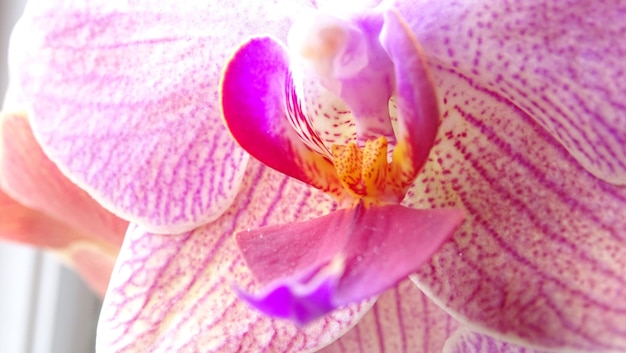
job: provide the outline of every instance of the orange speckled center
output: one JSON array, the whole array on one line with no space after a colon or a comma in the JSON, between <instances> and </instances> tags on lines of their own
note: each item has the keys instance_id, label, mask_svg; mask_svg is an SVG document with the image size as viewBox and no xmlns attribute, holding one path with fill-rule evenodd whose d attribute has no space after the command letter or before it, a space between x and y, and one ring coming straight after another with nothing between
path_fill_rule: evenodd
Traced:
<instances>
[{"instance_id":1,"label":"orange speckled center","mask_svg":"<svg viewBox=\"0 0 626 353\"><path fill-rule=\"evenodd\" d=\"M365 147L360 148L353 142L343 145L332 145L332 151L333 163L341 183L357 201L362 201L366 204L383 204L398 203L403 199L407 188L403 186L402 177L397 168L393 168L387 160L387 150L388 144L385 137L380 137L374 140L366 141Z\"/></svg>"}]
</instances>

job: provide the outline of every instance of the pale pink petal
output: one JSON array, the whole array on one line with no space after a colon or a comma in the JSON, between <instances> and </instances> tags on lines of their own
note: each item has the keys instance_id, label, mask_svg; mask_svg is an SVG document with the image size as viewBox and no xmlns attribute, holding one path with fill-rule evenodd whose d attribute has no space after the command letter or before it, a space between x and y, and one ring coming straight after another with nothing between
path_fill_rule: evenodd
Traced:
<instances>
[{"instance_id":1,"label":"pale pink petal","mask_svg":"<svg viewBox=\"0 0 626 353\"><path fill-rule=\"evenodd\" d=\"M47 1L31 1L12 38L10 60L15 81L24 95L37 139L48 155L68 177L95 197L101 204L122 217L135 221L156 232L180 232L215 219L230 205L240 184L247 158L231 139L222 124L218 108L218 80L226 58L247 35L260 32L284 35L290 23L288 16L309 2L287 1L172 1L120 2L99 1L58 3Z\"/></svg>"},{"instance_id":2,"label":"pale pink petal","mask_svg":"<svg viewBox=\"0 0 626 353\"><path fill-rule=\"evenodd\" d=\"M3 240L8 240L40 247L55 248L61 248L70 244L73 242L82 240L85 236L61 221L52 218L42 213L29 208L17 202L0 189L0 238Z\"/></svg>"},{"instance_id":3,"label":"pale pink petal","mask_svg":"<svg viewBox=\"0 0 626 353\"><path fill-rule=\"evenodd\" d=\"M95 292L99 295L104 296L117 254L118 248L89 234L82 233L65 223L55 219L45 214L26 207L12 199L0 189L0 240L17 242L51 251L60 256L63 262L75 269Z\"/></svg>"},{"instance_id":4,"label":"pale pink petal","mask_svg":"<svg viewBox=\"0 0 626 353\"><path fill-rule=\"evenodd\" d=\"M118 252L117 248L112 249L107 247L98 246L94 244L80 241L72 244L63 251L61 255L100 297L104 297L107 289L108 285L115 263Z\"/></svg>"},{"instance_id":5,"label":"pale pink petal","mask_svg":"<svg viewBox=\"0 0 626 353\"><path fill-rule=\"evenodd\" d=\"M443 121L437 145L433 149L432 159L408 197L407 204L414 207L465 207L469 218L450 243L446 244L431 263L419 272L419 284L462 320L509 337L545 347L564 347L595 352L626 349L626 246L626 189L605 182L586 172L559 142L521 109L446 68L433 70L442 96Z\"/></svg>"},{"instance_id":6,"label":"pale pink petal","mask_svg":"<svg viewBox=\"0 0 626 353\"><path fill-rule=\"evenodd\" d=\"M446 343L443 353L527 353L542 353L545 351L533 349L512 343L504 342L492 337L465 329L459 329Z\"/></svg>"},{"instance_id":7,"label":"pale pink petal","mask_svg":"<svg viewBox=\"0 0 626 353\"><path fill-rule=\"evenodd\" d=\"M217 220L193 232L176 235L158 235L147 233L138 227L131 227L119 257L104 304L98 330L98 352L302 352L328 344L356 323L369 306L352 306L317 322L300 331L291 323L272 320L258 313L239 300L231 286L235 283L249 291L258 291L247 268L240 257L232 236L239 230L259 227L266 224L277 224L319 216L330 211L333 202L327 196L251 160L242 187L242 191L228 211Z\"/></svg>"},{"instance_id":8,"label":"pale pink petal","mask_svg":"<svg viewBox=\"0 0 626 353\"><path fill-rule=\"evenodd\" d=\"M321 350L320 353L441 353L446 339L458 328L458 323L430 300L408 280L406 280L381 295L370 311L361 319L357 325L329 346Z\"/></svg>"},{"instance_id":9,"label":"pale pink petal","mask_svg":"<svg viewBox=\"0 0 626 353\"><path fill-rule=\"evenodd\" d=\"M121 246L123 235L129 223L112 214L103 208L85 192L69 181L43 153L33 136L27 118L24 113L14 113L7 112L2 115L0 123L0 183L5 192L20 203L59 222L65 223L64 227L75 229L72 233L80 233L82 238L103 242L114 248ZM34 233L32 241L36 246L47 242L47 240L37 240Z\"/></svg>"},{"instance_id":10,"label":"pale pink petal","mask_svg":"<svg viewBox=\"0 0 626 353\"><path fill-rule=\"evenodd\" d=\"M477 1L415 1L395 0L396 4L415 32L432 64L438 65L470 82L472 86L489 94L501 97L509 101L527 114L552 135L591 173L602 179L615 184L626 184L626 103L626 63L625 59L626 43L623 39L626 32L626 4L613 1L589 1L559 2L528 0L509 2Z\"/></svg>"}]
</instances>

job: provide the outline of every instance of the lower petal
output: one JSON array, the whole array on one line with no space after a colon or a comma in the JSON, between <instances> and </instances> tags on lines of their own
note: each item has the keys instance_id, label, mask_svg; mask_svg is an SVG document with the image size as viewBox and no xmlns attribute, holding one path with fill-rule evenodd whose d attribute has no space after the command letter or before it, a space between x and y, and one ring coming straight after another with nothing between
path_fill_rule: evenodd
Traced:
<instances>
[{"instance_id":1,"label":"lower petal","mask_svg":"<svg viewBox=\"0 0 626 353\"><path fill-rule=\"evenodd\" d=\"M255 290L250 273L239 255L232 236L236 231L263 226L267 223L280 223L318 216L329 211L333 203L327 196L251 160L241 192L230 209L219 219L192 232L175 235L160 235L148 233L138 227L132 227L126 237L104 304L98 328L97 350L102 352L138 351L165 352L188 351L217 352L260 352L265 351L298 352L314 350L331 342L356 323L369 306L352 306L300 331L288 322L274 321L257 313L239 299L232 288L234 282L250 292Z\"/></svg>"},{"instance_id":2,"label":"lower petal","mask_svg":"<svg viewBox=\"0 0 626 353\"><path fill-rule=\"evenodd\" d=\"M441 353L447 338L452 335L458 326L457 322L421 292L408 278L382 294L368 313L360 320L358 324L332 344L320 351L321 353Z\"/></svg>"}]
</instances>

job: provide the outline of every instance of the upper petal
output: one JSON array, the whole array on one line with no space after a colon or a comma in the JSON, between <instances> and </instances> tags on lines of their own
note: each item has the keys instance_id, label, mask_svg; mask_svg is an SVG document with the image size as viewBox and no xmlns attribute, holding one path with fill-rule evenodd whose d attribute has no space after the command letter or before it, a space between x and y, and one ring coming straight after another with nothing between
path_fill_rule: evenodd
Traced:
<instances>
[{"instance_id":1,"label":"upper petal","mask_svg":"<svg viewBox=\"0 0 626 353\"><path fill-rule=\"evenodd\" d=\"M606 181L622 185L626 183L626 109L624 102L626 97L626 65L623 59L626 45L623 39L626 26L623 18L626 7L623 3L608 1L594 1L556 2L527 0L513 3L485 1L413 1L395 0L396 5L420 40L432 64L440 66L479 85L485 92L503 97L522 110L549 132L591 173Z\"/></svg>"},{"instance_id":2,"label":"upper petal","mask_svg":"<svg viewBox=\"0 0 626 353\"><path fill-rule=\"evenodd\" d=\"M444 117L437 145L433 149L433 156L412 192L408 204L417 207L455 205L467 209L468 220L449 244L443 247L434 260L419 272L419 284L453 313L457 319L497 333L512 340L524 340L535 345L553 348L561 347L595 352L626 349L626 285L626 189L603 181L590 174L548 133L527 114L509 101L497 97L472 81L442 68L434 71L437 83L443 95L442 109Z\"/></svg>"},{"instance_id":3,"label":"upper petal","mask_svg":"<svg viewBox=\"0 0 626 353\"><path fill-rule=\"evenodd\" d=\"M98 328L98 351L133 352L137 351L164 352L261 352L265 351L288 352L310 351L325 345L338 337L356 322L370 306L352 306L302 330L298 330L290 323L272 320L251 309L237 297L231 286L233 282L249 291L256 290L251 276L240 256L232 237L235 232L249 228L257 228L268 223L282 223L318 216L329 211L334 202L326 195L263 166L258 162L251 159L241 193L226 213L217 220L192 232L175 235L163 235L151 234L138 227L132 227L125 240L104 304Z\"/></svg>"},{"instance_id":4,"label":"upper petal","mask_svg":"<svg viewBox=\"0 0 626 353\"><path fill-rule=\"evenodd\" d=\"M222 2L218 1L113 3L106 1L65 3L61 6L47 1L32 1L13 34L10 58L12 73L25 98L35 134L46 153L68 177L91 194L106 207L123 217L135 221L156 232L175 232L189 229L218 217L233 200L241 181L247 158L229 137L220 120L217 98L219 76L227 55L246 34L261 31L277 34L284 33L289 22L287 15L300 6L299 2L285 1Z\"/></svg>"}]
</instances>

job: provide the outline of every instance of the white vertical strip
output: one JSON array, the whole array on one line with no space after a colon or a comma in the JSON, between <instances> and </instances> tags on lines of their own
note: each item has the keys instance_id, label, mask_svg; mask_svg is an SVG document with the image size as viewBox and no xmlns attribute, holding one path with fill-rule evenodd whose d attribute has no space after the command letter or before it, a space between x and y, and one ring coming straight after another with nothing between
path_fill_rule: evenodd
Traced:
<instances>
[{"instance_id":1,"label":"white vertical strip","mask_svg":"<svg viewBox=\"0 0 626 353\"><path fill-rule=\"evenodd\" d=\"M76 275L60 265L53 255L45 254L41 263L41 272L40 289L38 299L36 321L34 327L34 341L33 352L40 353L85 353L94 351L96 323L101 303Z\"/></svg>"},{"instance_id":2,"label":"white vertical strip","mask_svg":"<svg viewBox=\"0 0 626 353\"><path fill-rule=\"evenodd\" d=\"M41 255L32 248L12 244L0 243L0 352L23 353L30 353L32 345L32 326L36 312L34 306L38 284Z\"/></svg>"},{"instance_id":3,"label":"white vertical strip","mask_svg":"<svg viewBox=\"0 0 626 353\"><path fill-rule=\"evenodd\" d=\"M96 323L100 307L100 302L74 273L62 267L52 255L43 255L34 249L28 247L0 242L0 353L90 353L94 351ZM0 5L0 104L7 84L6 60L8 40L11 28L22 12L26 0L1 0Z\"/></svg>"}]
</instances>

